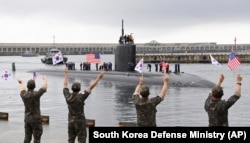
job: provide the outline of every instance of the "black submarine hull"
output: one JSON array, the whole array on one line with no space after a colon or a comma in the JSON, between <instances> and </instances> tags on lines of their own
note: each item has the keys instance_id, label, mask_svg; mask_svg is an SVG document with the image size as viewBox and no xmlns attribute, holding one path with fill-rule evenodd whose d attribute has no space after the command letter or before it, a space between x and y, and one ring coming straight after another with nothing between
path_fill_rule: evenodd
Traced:
<instances>
[{"instance_id":1,"label":"black submarine hull","mask_svg":"<svg viewBox=\"0 0 250 143\"><path fill-rule=\"evenodd\" d=\"M131 41L125 40L128 39L126 35L124 35L123 23L123 19L122 22L122 35L120 36L119 43L116 48L115 51L115 70L113 71L105 71L105 74L102 80L112 81L117 82L123 82L130 85L137 85L139 81L139 76L140 78L141 74L137 72L130 72L134 70L135 66L138 62L139 61L135 61L136 59L136 46L134 42L133 38L131 34L129 36ZM211 88L215 86L215 84L214 83L203 78L195 75L184 73L183 73L178 70L177 74L173 73L168 73L169 75L169 86L180 87L196 87ZM155 73L150 73L146 72L148 73L143 73L144 79L144 83L148 85L162 85L163 83L163 78L164 74L159 72ZM101 71L80 71L70 70L69 72L69 76L75 78L81 78L79 79L86 78L95 79L100 72ZM50 75L63 77L64 75L64 71L62 70L40 70L39 72L44 74L45 75Z\"/></svg>"},{"instance_id":2,"label":"black submarine hull","mask_svg":"<svg viewBox=\"0 0 250 143\"><path fill-rule=\"evenodd\" d=\"M215 83L214 83L199 76L186 73L168 73L169 79L169 84L167 85L174 87L194 87L207 88L211 88L215 86ZM131 85L135 85L139 82L139 78L142 74L135 72L126 72L108 71L104 71L104 76L102 80L117 82L122 82ZM143 73L144 79L144 83L147 85L162 85L163 83L163 78L164 74L162 73ZM70 70L69 72L69 76L70 78L74 78L85 79L83 78L90 79L95 79L100 72L101 71L82 71ZM41 74L64 77L64 71L62 70L49 70L46 69L37 71Z\"/></svg>"}]
</instances>

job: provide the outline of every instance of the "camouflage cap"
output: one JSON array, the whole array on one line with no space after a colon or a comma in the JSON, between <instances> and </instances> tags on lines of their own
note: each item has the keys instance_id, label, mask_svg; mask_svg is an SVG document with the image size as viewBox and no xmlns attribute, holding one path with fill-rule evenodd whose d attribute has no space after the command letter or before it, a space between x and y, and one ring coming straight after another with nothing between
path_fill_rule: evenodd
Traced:
<instances>
[{"instance_id":1,"label":"camouflage cap","mask_svg":"<svg viewBox=\"0 0 250 143\"><path fill-rule=\"evenodd\" d=\"M79 92L81 89L81 84L78 82L74 82L76 83L73 83L71 88L73 92Z\"/></svg>"},{"instance_id":2,"label":"camouflage cap","mask_svg":"<svg viewBox=\"0 0 250 143\"><path fill-rule=\"evenodd\" d=\"M150 92L149 91L149 87L145 86L142 86L141 89L140 94L141 96L146 98L147 97L149 96Z\"/></svg>"},{"instance_id":3,"label":"camouflage cap","mask_svg":"<svg viewBox=\"0 0 250 143\"><path fill-rule=\"evenodd\" d=\"M212 95L216 98L220 98L224 95L223 90L221 86L214 86L216 87L212 88Z\"/></svg>"},{"instance_id":4,"label":"camouflage cap","mask_svg":"<svg viewBox=\"0 0 250 143\"><path fill-rule=\"evenodd\" d=\"M35 82L35 81L31 79L31 81L30 79L27 83L27 88L30 89L34 89L36 87Z\"/></svg>"}]
</instances>

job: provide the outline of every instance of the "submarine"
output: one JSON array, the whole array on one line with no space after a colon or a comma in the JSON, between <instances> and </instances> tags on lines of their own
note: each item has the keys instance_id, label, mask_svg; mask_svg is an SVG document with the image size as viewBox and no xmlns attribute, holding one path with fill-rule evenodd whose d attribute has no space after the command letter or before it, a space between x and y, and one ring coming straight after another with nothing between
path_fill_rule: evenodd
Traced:
<instances>
[{"instance_id":1,"label":"submarine","mask_svg":"<svg viewBox=\"0 0 250 143\"><path fill-rule=\"evenodd\" d=\"M136 72L133 70L135 66L131 69L131 64L136 64L136 45L134 44L134 40L131 34L129 35L124 35L123 20L122 21L122 33L119 39L119 43L115 50L115 71L104 71L104 76L102 80L112 81L117 82L123 82L129 84L137 84L139 80L139 77L143 74ZM215 83L198 76L182 72L174 72L166 73L169 77L169 86L178 87L192 87L211 88L215 86ZM143 72L144 80L144 84L149 85L163 85L163 78L164 74L160 72L151 73L147 72ZM79 79L88 78L92 79L96 78L100 71L85 71L69 70L69 77L74 78L81 78ZM64 70L47 69L38 70L38 72L46 75L50 75L64 77Z\"/></svg>"},{"instance_id":2,"label":"submarine","mask_svg":"<svg viewBox=\"0 0 250 143\"><path fill-rule=\"evenodd\" d=\"M182 73L178 74L174 73L167 73L169 77L169 82L168 86L171 87L196 87L207 88L211 88L215 86L215 83L212 82L200 77L199 76L186 73ZM108 71L104 71L104 76L102 80L117 82L130 84L134 84L136 85L139 81L139 77L143 75L142 74L135 72L126 72ZM144 80L144 84L149 85L163 85L163 78L164 74L162 73L143 73ZM90 79L95 79L100 72L101 71L85 71L69 70L69 78ZM49 75L55 76L64 77L64 71L59 69L55 70L45 69L43 69L38 71L40 74Z\"/></svg>"}]
</instances>

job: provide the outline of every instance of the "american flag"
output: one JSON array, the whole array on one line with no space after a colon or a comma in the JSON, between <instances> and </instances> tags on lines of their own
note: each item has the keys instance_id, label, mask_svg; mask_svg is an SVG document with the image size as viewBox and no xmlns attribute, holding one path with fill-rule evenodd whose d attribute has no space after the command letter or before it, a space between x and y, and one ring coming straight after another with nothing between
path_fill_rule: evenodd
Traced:
<instances>
[{"instance_id":1,"label":"american flag","mask_svg":"<svg viewBox=\"0 0 250 143\"><path fill-rule=\"evenodd\" d=\"M100 55L98 54L86 54L86 59L88 63L98 63L98 65L101 61L100 60Z\"/></svg>"},{"instance_id":2,"label":"american flag","mask_svg":"<svg viewBox=\"0 0 250 143\"><path fill-rule=\"evenodd\" d=\"M235 69L241 64L237 57L235 56L235 52L231 52L229 56L228 64L228 68L229 66L230 70L234 70Z\"/></svg>"}]
</instances>

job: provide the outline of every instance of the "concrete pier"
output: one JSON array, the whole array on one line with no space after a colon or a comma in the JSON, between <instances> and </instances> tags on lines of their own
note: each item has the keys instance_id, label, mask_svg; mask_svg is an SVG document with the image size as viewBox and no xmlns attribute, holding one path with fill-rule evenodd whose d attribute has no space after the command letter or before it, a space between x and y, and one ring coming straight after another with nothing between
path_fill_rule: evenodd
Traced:
<instances>
[{"instance_id":1,"label":"concrete pier","mask_svg":"<svg viewBox=\"0 0 250 143\"><path fill-rule=\"evenodd\" d=\"M24 52L29 51L36 53L40 55L44 55L52 48L56 48L60 50L65 55L81 55L89 53L112 54L116 52L117 43L55 43L0 43L0 56L21 56ZM132 43L136 45L136 54L150 54L165 55L163 54L172 55L180 55L184 58L184 55L205 54L210 54L216 53L225 54L229 54L233 47L235 47L235 44L218 44L213 42L207 43L208 42L202 43L160 43L156 41L152 41L148 43ZM250 53L250 44L246 43L247 44L237 44L236 46L237 54L244 54Z\"/></svg>"},{"instance_id":2,"label":"concrete pier","mask_svg":"<svg viewBox=\"0 0 250 143\"><path fill-rule=\"evenodd\" d=\"M182 54L178 54L174 53L172 54L137 54L136 59L136 61L138 61L142 58L144 58L144 63L153 63L163 61L165 61L169 63L211 63L210 54L210 53L201 54L197 53ZM219 62L222 63L227 63L229 58L229 53L216 53L211 55ZM249 63L250 61L250 53L240 53L236 55L242 63Z\"/></svg>"}]
</instances>

